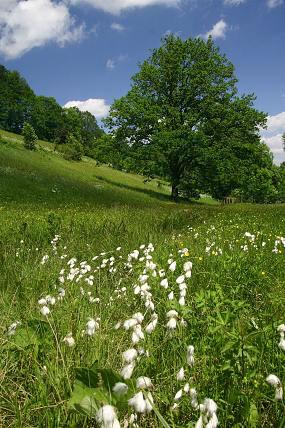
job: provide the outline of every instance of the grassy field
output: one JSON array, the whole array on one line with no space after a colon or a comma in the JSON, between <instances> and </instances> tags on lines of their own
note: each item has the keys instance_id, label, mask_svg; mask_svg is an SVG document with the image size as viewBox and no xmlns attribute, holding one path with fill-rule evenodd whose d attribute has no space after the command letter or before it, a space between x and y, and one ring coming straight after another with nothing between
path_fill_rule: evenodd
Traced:
<instances>
[{"instance_id":1,"label":"grassy field","mask_svg":"<svg viewBox=\"0 0 285 428\"><path fill-rule=\"evenodd\" d=\"M243 205L223 206L216 203L176 204L170 203L167 182L160 188L155 181L145 184L142 177L115 171L86 158L82 163L67 162L57 154L49 143L40 142L37 152L27 152L22 145L21 138L1 131L0 146L0 345L0 427L114 427L182 427L216 427L218 418L220 427L285 427L284 401L280 398L281 384L269 385L265 378L272 373L284 382L285 347L276 328L285 322L284 303L285 206L275 206ZM111 403L114 409L104 408L111 419L115 408L116 416L109 424L100 422L99 407Z\"/></svg>"}]
</instances>

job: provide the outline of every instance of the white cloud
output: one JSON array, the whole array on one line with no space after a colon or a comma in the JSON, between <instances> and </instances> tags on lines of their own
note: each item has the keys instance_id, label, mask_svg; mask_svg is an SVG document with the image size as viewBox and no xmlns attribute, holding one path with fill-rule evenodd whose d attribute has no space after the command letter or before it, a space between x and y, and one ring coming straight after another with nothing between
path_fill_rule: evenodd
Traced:
<instances>
[{"instance_id":1,"label":"white cloud","mask_svg":"<svg viewBox=\"0 0 285 428\"><path fill-rule=\"evenodd\" d=\"M108 59L106 63L106 68L111 70L115 68L115 61L112 59Z\"/></svg>"},{"instance_id":2,"label":"white cloud","mask_svg":"<svg viewBox=\"0 0 285 428\"><path fill-rule=\"evenodd\" d=\"M228 29L228 24L222 19L216 23L211 30L207 32L204 36L206 38L208 38L210 36L214 39L222 38L223 39L225 38L226 32Z\"/></svg>"},{"instance_id":3,"label":"white cloud","mask_svg":"<svg viewBox=\"0 0 285 428\"><path fill-rule=\"evenodd\" d=\"M84 3L112 14L119 14L123 10L127 9L140 8L148 6L158 5L171 6L178 6L181 2L181 0L70 0L71 4L76 5L84 4Z\"/></svg>"},{"instance_id":4,"label":"white cloud","mask_svg":"<svg viewBox=\"0 0 285 428\"><path fill-rule=\"evenodd\" d=\"M106 116L108 114L110 106L106 103L106 100L102 99L91 99L93 98L81 101L76 100L72 101L68 101L64 106L65 108L76 107L81 111L88 111L92 114L97 118L99 119Z\"/></svg>"},{"instance_id":5,"label":"white cloud","mask_svg":"<svg viewBox=\"0 0 285 428\"><path fill-rule=\"evenodd\" d=\"M120 32L125 30L125 27L122 25L118 23L113 22L110 27L112 27L110 28L116 31L119 31Z\"/></svg>"},{"instance_id":6,"label":"white cloud","mask_svg":"<svg viewBox=\"0 0 285 428\"><path fill-rule=\"evenodd\" d=\"M51 41L55 42L61 46L68 42L73 42L81 39L85 30L82 25L78 27L75 26L74 18L72 18L66 5L63 1L57 2L50 0L0 0L0 54L4 55L7 59L13 59L19 57L33 48L42 46Z\"/></svg>"},{"instance_id":7,"label":"white cloud","mask_svg":"<svg viewBox=\"0 0 285 428\"><path fill-rule=\"evenodd\" d=\"M276 163L279 163L285 161L285 154L283 150L282 141L282 136L285 131L285 112L282 112L274 116L268 116L267 125L267 130L263 130L261 134L262 134L262 138L265 142L270 148L274 155Z\"/></svg>"},{"instance_id":8,"label":"white cloud","mask_svg":"<svg viewBox=\"0 0 285 428\"><path fill-rule=\"evenodd\" d=\"M267 6L272 9L273 8L280 6L283 4L283 0L267 0Z\"/></svg>"},{"instance_id":9,"label":"white cloud","mask_svg":"<svg viewBox=\"0 0 285 428\"><path fill-rule=\"evenodd\" d=\"M227 5L233 6L237 6L241 4L246 2L248 0L224 0L224 4Z\"/></svg>"}]
</instances>

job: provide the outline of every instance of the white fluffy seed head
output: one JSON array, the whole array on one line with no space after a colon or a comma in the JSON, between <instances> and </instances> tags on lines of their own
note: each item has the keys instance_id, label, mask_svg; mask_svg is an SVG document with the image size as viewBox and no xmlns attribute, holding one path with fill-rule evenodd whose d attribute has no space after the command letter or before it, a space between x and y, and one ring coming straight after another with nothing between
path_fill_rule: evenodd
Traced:
<instances>
[{"instance_id":1,"label":"white fluffy seed head","mask_svg":"<svg viewBox=\"0 0 285 428\"><path fill-rule=\"evenodd\" d=\"M183 366L182 369L181 367L177 374L177 380L179 381L183 381L185 377L185 374Z\"/></svg>"},{"instance_id":2,"label":"white fluffy seed head","mask_svg":"<svg viewBox=\"0 0 285 428\"><path fill-rule=\"evenodd\" d=\"M136 386L139 389L147 389L152 388L153 385L151 379L145 376L142 376L138 378L137 377Z\"/></svg>"},{"instance_id":3,"label":"white fluffy seed head","mask_svg":"<svg viewBox=\"0 0 285 428\"><path fill-rule=\"evenodd\" d=\"M127 393L128 389L128 385L124 384L126 383L121 382L117 382L113 387L113 392L118 395L123 395Z\"/></svg>"},{"instance_id":4,"label":"white fluffy seed head","mask_svg":"<svg viewBox=\"0 0 285 428\"><path fill-rule=\"evenodd\" d=\"M183 392L183 391L181 388L175 395L174 400L177 401L181 399Z\"/></svg>"},{"instance_id":5,"label":"white fluffy seed head","mask_svg":"<svg viewBox=\"0 0 285 428\"><path fill-rule=\"evenodd\" d=\"M72 335L72 333L68 333L64 338L63 341L68 347L72 347L75 346L75 341Z\"/></svg>"},{"instance_id":6,"label":"white fluffy seed head","mask_svg":"<svg viewBox=\"0 0 285 428\"><path fill-rule=\"evenodd\" d=\"M128 400L128 404L132 407L136 413L145 413L146 411L146 402L144 398L143 393L140 391L139 393L135 394L132 398Z\"/></svg>"},{"instance_id":7,"label":"white fluffy seed head","mask_svg":"<svg viewBox=\"0 0 285 428\"><path fill-rule=\"evenodd\" d=\"M274 374L270 374L266 379L266 380L268 384L273 386L276 387L280 385L281 385L280 379L275 375Z\"/></svg>"},{"instance_id":8,"label":"white fluffy seed head","mask_svg":"<svg viewBox=\"0 0 285 428\"><path fill-rule=\"evenodd\" d=\"M114 421L117 420L116 412L114 407L110 405L103 405L98 411L95 416L96 420L103 428L107 427L111 427L114 425Z\"/></svg>"},{"instance_id":9,"label":"white fluffy seed head","mask_svg":"<svg viewBox=\"0 0 285 428\"><path fill-rule=\"evenodd\" d=\"M133 348L129 349L122 353L124 362L129 363L130 363L136 359L138 355L137 350Z\"/></svg>"},{"instance_id":10,"label":"white fluffy seed head","mask_svg":"<svg viewBox=\"0 0 285 428\"><path fill-rule=\"evenodd\" d=\"M130 363L126 365L125 365L121 371L121 376L126 380L131 378L135 365L135 363L134 361Z\"/></svg>"},{"instance_id":11,"label":"white fluffy seed head","mask_svg":"<svg viewBox=\"0 0 285 428\"><path fill-rule=\"evenodd\" d=\"M176 329L177 323L177 322L176 318L170 318L166 325L168 329L172 330Z\"/></svg>"},{"instance_id":12,"label":"white fluffy seed head","mask_svg":"<svg viewBox=\"0 0 285 428\"><path fill-rule=\"evenodd\" d=\"M178 312L174 310L171 310L167 312L166 315L167 318L177 318L178 316Z\"/></svg>"},{"instance_id":13,"label":"white fluffy seed head","mask_svg":"<svg viewBox=\"0 0 285 428\"><path fill-rule=\"evenodd\" d=\"M45 305L41 307L40 311L43 316L48 316L50 313L50 309L46 306Z\"/></svg>"}]
</instances>

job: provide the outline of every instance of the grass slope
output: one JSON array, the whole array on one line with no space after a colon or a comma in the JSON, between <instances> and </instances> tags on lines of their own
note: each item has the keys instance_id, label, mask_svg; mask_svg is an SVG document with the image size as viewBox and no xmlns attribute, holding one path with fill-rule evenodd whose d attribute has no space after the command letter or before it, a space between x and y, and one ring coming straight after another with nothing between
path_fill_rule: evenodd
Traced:
<instances>
[{"instance_id":1,"label":"grass slope","mask_svg":"<svg viewBox=\"0 0 285 428\"><path fill-rule=\"evenodd\" d=\"M197 390L199 404L209 397L218 404L217 416L221 427L283 427L285 422L283 401L274 402L274 388L266 384L266 377L272 372L284 382L285 352L278 346L279 336L276 327L284 322L284 304L285 206L176 204L169 202L167 186L158 189L155 182L144 184L143 177L124 173L100 166L88 158L80 163L67 162L51 150L50 143L40 142L36 153L24 150L20 137L1 131L0 156L0 390L0 427L99 427L94 418L97 407L109 403L115 406L121 426L126 426L132 410L126 401L138 391L135 380L139 376L149 376L153 383L154 410L147 414L138 414L138 427L194 428L201 413L187 392L186 384ZM145 338L133 344L131 330L114 329L115 324L131 318L138 311L145 315L141 326ZM131 379L122 379L120 374L123 366L122 353L132 347L149 351L137 359ZM184 274L184 264L187 260L193 263L191 278L182 278L186 285L185 306L177 279ZM129 389L126 396L120 400L112 391L113 380L126 382ZM153 303L158 322L153 332L148 334L145 327L155 316L147 300ZM176 328L171 331L167 326L169 310L177 310ZM188 345L195 346L195 365L187 365L186 350ZM85 334L89 317L100 324L94 335ZM46 316L41 313L40 297L46 299L50 313ZM70 332L76 344L70 348L65 339ZM138 292L136 285L143 285L152 295L147 298L142 289ZM175 396L181 388L182 396L174 409ZM185 372L185 379L176 379L182 366ZM162 274L168 281L168 289L161 286ZM176 270L169 269L170 261L176 261ZM142 274L148 275L146 288ZM22 323L13 328L15 320Z\"/></svg>"}]
</instances>

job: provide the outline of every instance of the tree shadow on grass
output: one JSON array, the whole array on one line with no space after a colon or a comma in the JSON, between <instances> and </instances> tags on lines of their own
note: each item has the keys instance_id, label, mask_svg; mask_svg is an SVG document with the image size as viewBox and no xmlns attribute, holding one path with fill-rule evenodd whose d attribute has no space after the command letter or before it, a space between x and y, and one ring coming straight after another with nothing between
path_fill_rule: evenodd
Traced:
<instances>
[{"instance_id":1,"label":"tree shadow on grass","mask_svg":"<svg viewBox=\"0 0 285 428\"><path fill-rule=\"evenodd\" d=\"M149 195L153 198L165 201L171 201L171 196L166 194L161 193L158 191L151 189L143 189L130 185L116 182L116 181L103 177L99 175L95 175L96 179L107 184L120 188L137 192Z\"/></svg>"}]
</instances>

